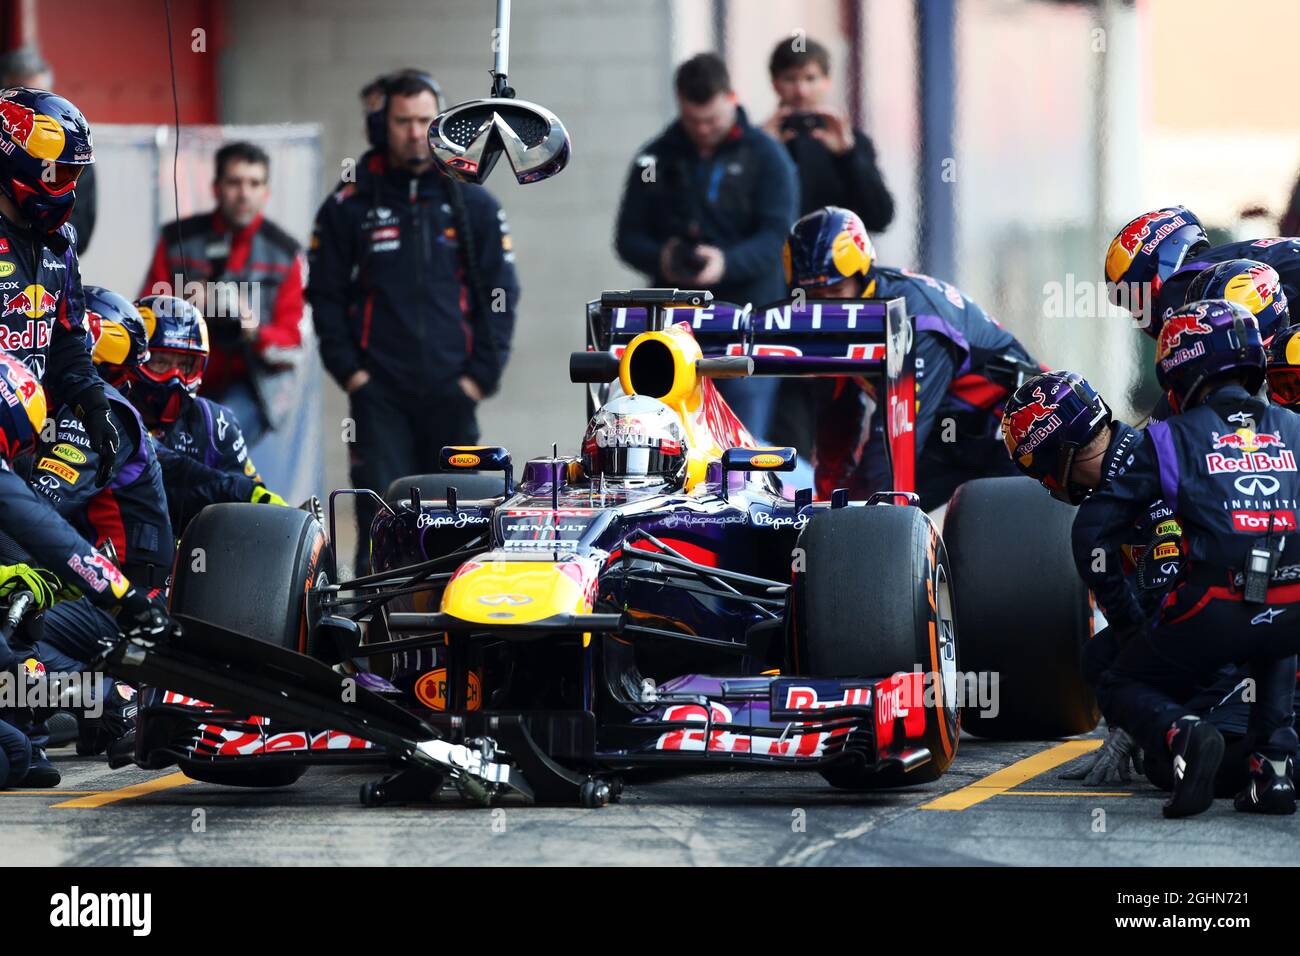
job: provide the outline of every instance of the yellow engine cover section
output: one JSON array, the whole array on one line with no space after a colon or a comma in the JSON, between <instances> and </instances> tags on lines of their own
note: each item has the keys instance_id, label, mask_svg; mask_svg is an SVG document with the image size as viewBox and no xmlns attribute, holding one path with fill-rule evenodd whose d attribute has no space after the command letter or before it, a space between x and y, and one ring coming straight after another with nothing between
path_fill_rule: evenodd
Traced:
<instances>
[{"instance_id":1,"label":"yellow engine cover section","mask_svg":"<svg viewBox=\"0 0 1300 956\"><path fill-rule=\"evenodd\" d=\"M580 560L562 561L525 561L479 560L466 563L449 582L442 596L442 611L469 622L507 626L539 622L555 615L590 612L594 598L597 570L592 563Z\"/></svg>"}]
</instances>

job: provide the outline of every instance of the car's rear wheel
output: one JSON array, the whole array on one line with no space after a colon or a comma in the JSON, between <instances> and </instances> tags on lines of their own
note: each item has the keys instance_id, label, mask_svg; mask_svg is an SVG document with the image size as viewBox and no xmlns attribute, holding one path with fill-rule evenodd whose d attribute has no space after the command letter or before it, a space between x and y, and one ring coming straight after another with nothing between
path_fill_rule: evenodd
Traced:
<instances>
[{"instance_id":1,"label":"car's rear wheel","mask_svg":"<svg viewBox=\"0 0 1300 956\"><path fill-rule=\"evenodd\" d=\"M455 487L459 500L469 501L501 497L504 493L504 474L497 472L464 471L460 472L420 474L401 477L391 483L384 496L385 501L391 504L409 501L411 487L419 488L422 500L444 499L448 485Z\"/></svg>"},{"instance_id":2,"label":"car's rear wheel","mask_svg":"<svg viewBox=\"0 0 1300 956\"><path fill-rule=\"evenodd\" d=\"M919 666L924 688L916 687L925 705L924 744L932 754L929 762L907 773L898 770L874 771L865 761L848 759L823 771L834 786L851 789L871 789L925 783L940 777L955 756L960 727L955 690L957 671L957 648L947 556L936 528L923 512L914 507L870 506L828 510L815 516L800 534L796 570L791 596L796 645L807 658L801 671L813 676L885 677L900 672L912 675Z\"/></svg>"},{"instance_id":3,"label":"car's rear wheel","mask_svg":"<svg viewBox=\"0 0 1300 956\"><path fill-rule=\"evenodd\" d=\"M306 592L326 582L332 572L332 558L323 527L314 515L294 508L232 503L207 506L188 526L180 542L170 603L171 611L211 622L281 647L303 652L307 650ZM235 786L268 787L289 785L301 777L307 768L295 765L261 766L252 763L224 766L216 762L181 760L178 765L189 776L203 781Z\"/></svg>"},{"instance_id":4,"label":"car's rear wheel","mask_svg":"<svg viewBox=\"0 0 1300 956\"><path fill-rule=\"evenodd\" d=\"M1050 497L1034 480L1020 477L998 477L966 482L955 493L946 515L944 533L952 562L965 671L979 675L981 688L988 687L987 699L965 709L962 720L965 730L981 736L1005 739L1042 739L1084 734L1095 728L1101 715L1093 693L1082 676L1081 653L1096 628L1091 598L1074 565L1069 536L1076 509Z\"/></svg>"}]
</instances>

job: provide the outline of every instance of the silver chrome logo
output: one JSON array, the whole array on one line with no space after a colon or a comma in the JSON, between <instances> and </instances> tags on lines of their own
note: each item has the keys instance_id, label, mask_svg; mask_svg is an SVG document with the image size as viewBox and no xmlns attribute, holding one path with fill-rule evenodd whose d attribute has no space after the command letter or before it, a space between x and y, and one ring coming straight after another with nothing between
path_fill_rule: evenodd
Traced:
<instances>
[{"instance_id":1,"label":"silver chrome logo","mask_svg":"<svg viewBox=\"0 0 1300 956\"><path fill-rule=\"evenodd\" d=\"M519 183L526 184L548 178L560 172L567 164L571 149L570 138L561 121L546 108L526 101L500 97L492 97L459 104L436 117L428 132L434 160L448 175L465 182L480 184L486 180L501 155L505 154Z\"/></svg>"}]
</instances>

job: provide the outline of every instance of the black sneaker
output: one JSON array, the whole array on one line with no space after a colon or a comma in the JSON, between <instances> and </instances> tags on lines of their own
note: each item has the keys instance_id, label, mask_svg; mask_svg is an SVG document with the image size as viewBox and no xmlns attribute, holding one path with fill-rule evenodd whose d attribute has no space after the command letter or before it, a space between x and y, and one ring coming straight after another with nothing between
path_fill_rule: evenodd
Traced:
<instances>
[{"instance_id":1,"label":"black sneaker","mask_svg":"<svg viewBox=\"0 0 1300 956\"><path fill-rule=\"evenodd\" d=\"M1171 798L1162 806L1165 818L1178 818L1198 814L1210 808L1214 799L1214 781L1224 752L1224 741L1218 729L1208 722L1194 716L1186 716L1174 722L1166 738L1172 758L1173 768L1173 785Z\"/></svg>"},{"instance_id":2,"label":"black sneaker","mask_svg":"<svg viewBox=\"0 0 1300 956\"><path fill-rule=\"evenodd\" d=\"M1237 794L1234 801L1235 809L1245 812L1284 815L1295 813L1296 809L1293 762L1290 757L1279 760L1271 760L1258 753L1252 753L1249 760L1250 784Z\"/></svg>"},{"instance_id":3,"label":"black sneaker","mask_svg":"<svg viewBox=\"0 0 1300 956\"><path fill-rule=\"evenodd\" d=\"M33 748L31 765L26 775L20 782L19 786L26 788L50 788L57 787L61 781L61 773L51 764L43 748Z\"/></svg>"}]
</instances>

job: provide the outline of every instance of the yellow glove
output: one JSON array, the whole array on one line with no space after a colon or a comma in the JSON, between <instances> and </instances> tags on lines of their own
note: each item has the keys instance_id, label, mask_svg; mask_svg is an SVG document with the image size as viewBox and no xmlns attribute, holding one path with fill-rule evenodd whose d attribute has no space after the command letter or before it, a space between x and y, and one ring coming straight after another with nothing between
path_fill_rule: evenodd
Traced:
<instances>
[{"instance_id":1,"label":"yellow glove","mask_svg":"<svg viewBox=\"0 0 1300 956\"><path fill-rule=\"evenodd\" d=\"M287 502L280 496L264 486L256 486L250 499L251 503L264 504L269 504L288 507Z\"/></svg>"},{"instance_id":2,"label":"yellow glove","mask_svg":"<svg viewBox=\"0 0 1300 956\"><path fill-rule=\"evenodd\" d=\"M8 599L20 590L29 590L32 594L37 608L46 609L53 606L59 598L59 592L63 587L62 582L52 573L44 569L35 568L23 563L0 566L0 599Z\"/></svg>"}]
</instances>

